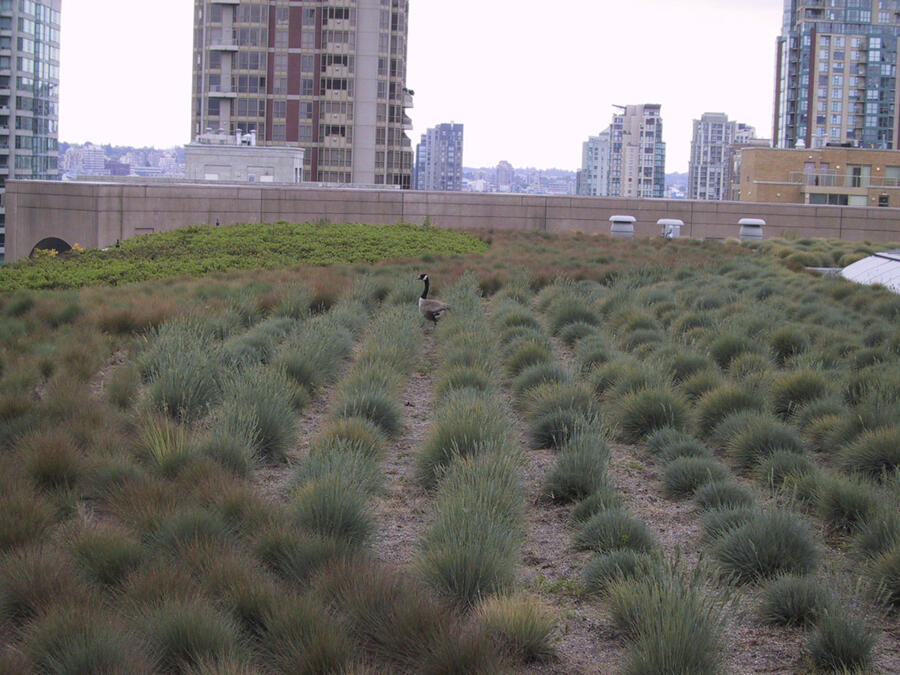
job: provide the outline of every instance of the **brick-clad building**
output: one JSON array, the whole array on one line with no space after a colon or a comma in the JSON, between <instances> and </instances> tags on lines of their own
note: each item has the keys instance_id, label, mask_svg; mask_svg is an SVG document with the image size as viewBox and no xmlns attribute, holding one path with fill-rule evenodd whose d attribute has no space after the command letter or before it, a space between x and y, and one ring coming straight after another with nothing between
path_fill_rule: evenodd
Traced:
<instances>
[{"instance_id":1,"label":"brick-clad building","mask_svg":"<svg viewBox=\"0 0 900 675\"><path fill-rule=\"evenodd\" d=\"M871 150L846 147L825 147L823 148L786 150L762 148L745 148L736 156L732 192L733 199L740 201L855 206L900 207L900 151Z\"/></svg>"},{"instance_id":2,"label":"brick-clad building","mask_svg":"<svg viewBox=\"0 0 900 675\"><path fill-rule=\"evenodd\" d=\"M221 130L227 135L256 133L258 146L292 146L305 148L303 180L326 183L411 187L412 147L405 131L413 127L404 110L412 107L412 94L406 86L408 0L195 0L193 81L191 138Z\"/></svg>"}]
</instances>

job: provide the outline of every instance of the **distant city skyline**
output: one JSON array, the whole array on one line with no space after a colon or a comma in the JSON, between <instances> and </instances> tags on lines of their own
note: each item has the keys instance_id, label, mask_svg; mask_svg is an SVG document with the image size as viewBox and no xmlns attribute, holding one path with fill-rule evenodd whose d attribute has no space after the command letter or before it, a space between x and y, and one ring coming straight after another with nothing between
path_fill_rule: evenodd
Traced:
<instances>
[{"instance_id":1,"label":"distant city skyline","mask_svg":"<svg viewBox=\"0 0 900 675\"><path fill-rule=\"evenodd\" d=\"M466 164L494 166L504 159L516 166L574 169L580 167L582 142L607 126L615 103L652 102L661 104L666 124L667 172L687 171L693 122L705 112L719 111L756 127L759 135L768 137L772 127L776 40L781 31L782 0L693 0L689 3L673 3L669 0L635 0L625 5L600 0L562 0L549 8L537 0L498 0L488 3L460 0L451 4L412 0L410 12L408 86L416 92L414 109L409 111L414 127L408 134L414 146L426 129L450 121L466 124ZM62 6L60 110L60 141L166 148L190 142L190 97L193 2L189 0L157 0L153 3L124 3L119 0L65 0Z\"/></svg>"}]
</instances>

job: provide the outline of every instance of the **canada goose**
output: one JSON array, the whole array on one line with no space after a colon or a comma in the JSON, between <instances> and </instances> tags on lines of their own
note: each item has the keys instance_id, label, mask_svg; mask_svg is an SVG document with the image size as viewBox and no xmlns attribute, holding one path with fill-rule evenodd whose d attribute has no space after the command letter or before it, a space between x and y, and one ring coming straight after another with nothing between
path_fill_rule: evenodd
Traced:
<instances>
[{"instance_id":1,"label":"canada goose","mask_svg":"<svg viewBox=\"0 0 900 675\"><path fill-rule=\"evenodd\" d=\"M450 309L448 305L441 301L436 299L428 299L427 297L429 290L429 278L427 274L421 274L417 279L424 282L425 286L422 294L418 301L418 306L419 310L425 318L436 324L442 313Z\"/></svg>"}]
</instances>

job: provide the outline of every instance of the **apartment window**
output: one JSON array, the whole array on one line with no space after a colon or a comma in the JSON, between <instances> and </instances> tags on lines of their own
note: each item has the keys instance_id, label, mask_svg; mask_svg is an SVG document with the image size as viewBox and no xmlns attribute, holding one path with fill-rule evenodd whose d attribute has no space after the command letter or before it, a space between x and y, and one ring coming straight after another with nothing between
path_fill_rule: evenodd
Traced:
<instances>
[{"instance_id":1,"label":"apartment window","mask_svg":"<svg viewBox=\"0 0 900 675\"><path fill-rule=\"evenodd\" d=\"M845 46L845 37L841 36L836 36L834 40L834 47L838 49L843 49Z\"/></svg>"},{"instance_id":2,"label":"apartment window","mask_svg":"<svg viewBox=\"0 0 900 675\"><path fill-rule=\"evenodd\" d=\"M298 129L298 140L301 142L312 142L312 125L301 124Z\"/></svg>"},{"instance_id":3,"label":"apartment window","mask_svg":"<svg viewBox=\"0 0 900 675\"><path fill-rule=\"evenodd\" d=\"M313 79L306 78L301 80L301 96L313 96Z\"/></svg>"},{"instance_id":4,"label":"apartment window","mask_svg":"<svg viewBox=\"0 0 900 675\"><path fill-rule=\"evenodd\" d=\"M288 77L274 77L272 81L273 91L274 94L278 94L285 95L288 93Z\"/></svg>"},{"instance_id":5,"label":"apartment window","mask_svg":"<svg viewBox=\"0 0 900 675\"><path fill-rule=\"evenodd\" d=\"M306 73L312 73L314 69L314 57L311 55L301 55L301 72Z\"/></svg>"},{"instance_id":6,"label":"apartment window","mask_svg":"<svg viewBox=\"0 0 900 675\"><path fill-rule=\"evenodd\" d=\"M274 68L276 72L287 72L288 68L288 56L286 53L274 54Z\"/></svg>"},{"instance_id":7,"label":"apartment window","mask_svg":"<svg viewBox=\"0 0 900 675\"><path fill-rule=\"evenodd\" d=\"M301 40L300 47L303 49L315 49L315 30L301 30Z\"/></svg>"},{"instance_id":8,"label":"apartment window","mask_svg":"<svg viewBox=\"0 0 900 675\"><path fill-rule=\"evenodd\" d=\"M818 71L819 69L819 73L828 73L829 71L829 62L827 61L820 61Z\"/></svg>"},{"instance_id":9,"label":"apartment window","mask_svg":"<svg viewBox=\"0 0 900 675\"><path fill-rule=\"evenodd\" d=\"M836 99L839 100L843 98L843 90L841 89L833 89L832 92L832 99Z\"/></svg>"},{"instance_id":10,"label":"apartment window","mask_svg":"<svg viewBox=\"0 0 900 675\"><path fill-rule=\"evenodd\" d=\"M890 23L891 17L890 12L884 11L879 11L879 23Z\"/></svg>"},{"instance_id":11,"label":"apartment window","mask_svg":"<svg viewBox=\"0 0 900 675\"><path fill-rule=\"evenodd\" d=\"M284 141L286 137L286 129L285 124L272 124L272 140L277 141Z\"/></svg>"},{"instance_id":12,"label":"apartment window","mask_svg":"<svg viewBox=\"0 0 900 675\"><path fill-rule=\"evenodd\" d=\"M842 124L842 117L839 115L832 115L831 118L831 124L834 126L841 126Z\"/></svg>"},{"instance_id":13,"label":"apartment window","mask_svg":"<svg viewBox=\"0 0 900 675\"><path fill-rule=\"evenodd\" d=\"M838 113L842 112L842 101L838 100L836 101L832 101L831 110L832 113Z\"/></svg>"},{"instance_id":14,"label":"apartment window","mask_svg":"<svg viewBox=\"0 0 900 675\"><path fill-rule=\"evenodd\" d=\"M284 49L288 48L289 44L289 33L287 29L280 28L276 28L275 35L275 48Z\"/></svg>"},{"instance_id":15,"label":"apartment window","mask_svg":"<svg viewBox=\"0 0 900 675\"><path fill-rule=\"evenodd\" d=\"M835 87L843 87L843 76L841 75L833 75L832 78L832 86Z\"/></svg>"},{"instance_id":16,"label":"apartment window","mask_svg":"<svg viewBox=\"0 0 900 675\"><path fill-rule=\"evenodd\" d=\"M311 120L313 115L313 107L311 102L305 102L301 101L299 105L299 119Z\"/></svg>"},{"instance_id":17,"label":"apartment window","mask_svg":"<svg viewBox=\"0 0 900 675\"><path fill-rule=\"evenodd\" d=\"M831 138L836 139L840 138L841 134L841 130L840 127L832 127L830 130L830 134Z\"/></svg>"},{"instance_id":18,"label":"apartment window","mask_svg":"<svg viewBox=\"0 0 900 675\"><path fill-rule=\"evenodd\" d=\"M278 119L282 119L286 118L286 101L282 100L277 100L273 102L273 114L274 118Z\"/></svg>"},{"instance_id":19,"label":"apartment window","mask_svg":"<svg viewBox=\"0 0 900 675\"><path fill-rule=\"evenodd\" d=\"M276 24L285 25L289 23L290 15L290 7L277 7L275 11L276 11Z\"/></svg>"}]
</instances>

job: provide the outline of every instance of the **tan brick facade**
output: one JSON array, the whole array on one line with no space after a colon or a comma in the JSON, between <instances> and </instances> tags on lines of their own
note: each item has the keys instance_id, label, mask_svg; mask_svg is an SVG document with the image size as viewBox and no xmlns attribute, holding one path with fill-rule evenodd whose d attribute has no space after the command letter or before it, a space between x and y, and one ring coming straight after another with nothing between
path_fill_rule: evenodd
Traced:
<instances>
[{"instance_id":1,"label":"tan brick facade","mask_svg":"<svg viewBox=\"0 0 900 675\"><path fill-rule=\"evenodd\" d=\"M744 148L736 160L731 196L737 201L868 207L900 207L900 152L839 147L788 150L757 148Z\"/></svg>"}]
</instances>

